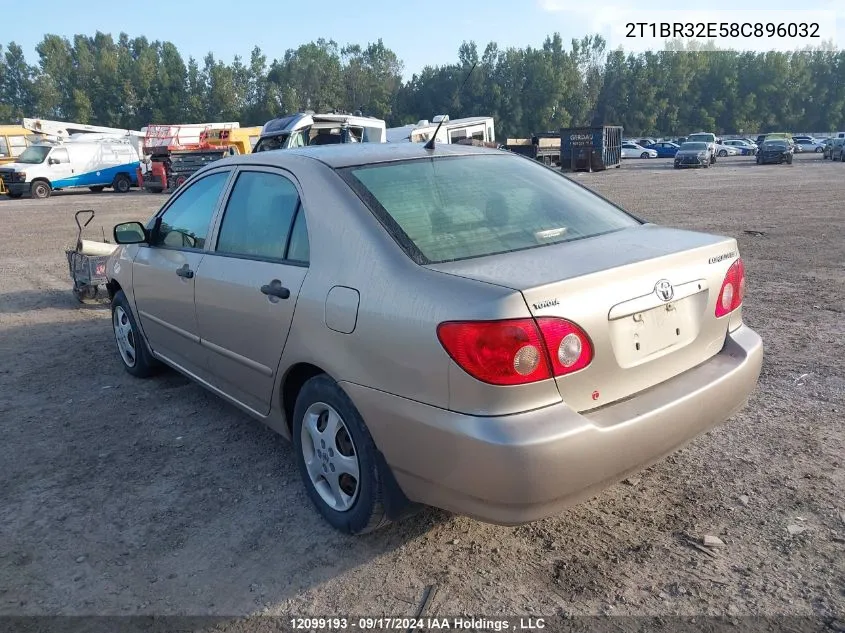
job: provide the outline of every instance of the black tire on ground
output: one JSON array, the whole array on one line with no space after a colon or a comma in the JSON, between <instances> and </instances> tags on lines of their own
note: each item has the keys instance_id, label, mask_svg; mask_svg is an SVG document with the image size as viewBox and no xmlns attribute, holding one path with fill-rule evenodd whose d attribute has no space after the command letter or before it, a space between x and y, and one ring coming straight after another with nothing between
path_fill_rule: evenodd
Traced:
<instances>
[{"instance_id":1,"label":"black tire on ground","mask_svg":"<svg viewBox=\"0 0 845 633\"><path fill-rule=\"evenodd\" d=\"M650 156L651 155L647 152L643 152L640 157L640 158L644 159L648 159Z\"/></svg>"},{"instance_id":2,"label":"black tire on ground","mask_svg":"<svg viewBox=\"0 0 845 633\"><path fill-rule=\"evenodd\" d=\"M126 193L130 191L131 185L131 181L129 177L125 174L118 174L115 178L113 184L114 191L120 193Z\"/></svg>"},{"instance_id":3,"label":"black tire on ground","mask_svg":"<svg viewBox=\"0 0 845 633\"><path fill-rule=\"evenodd\" d=\"M126 371L137 378L146 378L156 374L161 367L161 363L152 356L141 333L131 309L123 291L119 290L112 300L112 323L116 344L118 340L117 326L119 321L121 325L129 327L127 338L134 348L134 362L130 363L123 355L118 346L118 355Z\"/></svg>"},{"instance_id":4,"label":"black tire on ground","mask_svg":"<svg viewBox=\"0 0 845 633\"><path fill-rule=\"evenodd\" d=\"M88 188L92 192L98 193L102 192L105 188L106 187L101 185L99 186L92 186Z\"/></svg>"},{"instance_id":5,"label":"black tire on ground","mask_svg":"<svg viewBox=\"0 0 845 633\"><path fill-rule=\"evenodd\" d=\"M10 199L17 199L22 197L23 193L21 192L8 192L7 194Z\"/></svg>"},{"instance_id":6,"label":"black tire on ground","mask_svg":"<svg viewBox=\"0 0 845 633\"><path fill-rule=\"evenodd\" d=\"M718 156L721 157L727 157L727 155L728 155L726 150L721 150L718 152Z\"/></svg>"},{"instance_id":7,"label":"black tire on ground","mask_svg":"<svg viewBox=\"0 0 845 633\"><path fill-rule=\"evenodd\" d=\"M819 153L823 152L823 148L821 147L816 147L814 151L817 153Z\"/></svg>"},{"instance_id":8,"label":"black tire on ground","mask_svg":"<svg viewBox=\"0 0 845 633\"><path fill-rule=\"evenodd\" d=\"M389 523L383 502L385 474L381 472L374 442L360 414L344 391L328 375L320 374L307 381L299 392L295 406L292 433L295 456L302 480L308 495L326 521L336 529L351 534L364 534L375 530ZM321 403L327 405L336 411L346 428L358 460L357 496L349 509L344 511L335 510L324 501L311 479L303 452L302 434L305 415L310 406Z\"/></svg>"},{"instance_id":9,"label":"black tire on ground","mask_svg":"<svg viewBox=\"0 0 845 633\"><path fill-rule=\"evenodd\" d=\"M49 198L52 192L52 188L48 182L41 180L39 180L32 183L31 188L31 198L44 199Z\"/></svg>"}]
</instances>

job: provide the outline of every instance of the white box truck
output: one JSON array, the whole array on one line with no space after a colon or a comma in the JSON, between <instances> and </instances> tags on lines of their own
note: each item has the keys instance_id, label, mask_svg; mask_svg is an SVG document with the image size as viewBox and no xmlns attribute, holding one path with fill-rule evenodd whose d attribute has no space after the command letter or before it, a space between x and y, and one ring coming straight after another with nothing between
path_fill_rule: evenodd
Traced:
<instances>
[{"instance_id":1,"label":"white box truck","mask_svg":"<svg viewBox=\"0 0 845 633\"><path fill-rule=\"evenodd\" d=\"M99 192L109 187L120 193L128 192L132 186L137 186L137 169L140 164L140 158L133 144L126 139L87 139L83 137L65 142L53 142L45 141L29 146L13 163L5 164L0 170L0 177L3 181L9 198L18 198L27 193L34 198L48 198L54 190L87 188L94 192Z\"/></svg>"}]
</instances>

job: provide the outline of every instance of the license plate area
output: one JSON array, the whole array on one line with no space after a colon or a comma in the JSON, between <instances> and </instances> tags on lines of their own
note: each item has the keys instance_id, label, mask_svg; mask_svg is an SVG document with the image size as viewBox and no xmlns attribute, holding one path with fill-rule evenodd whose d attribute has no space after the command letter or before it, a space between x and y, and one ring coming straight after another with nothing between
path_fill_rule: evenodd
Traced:
<instances>
[{"instance_id":1,"label":"license plate area","mask_svg":"<svg viewBox=\"0 0 845 633\"><path fill-rule=\"evenodd\" d=\"M620 367L624 368L633 367L684 347L696 339L700 331L702 308L707 293L701 293L675 301L670 302L609 321L613 349Z\"/></svg>"}]
</instances>

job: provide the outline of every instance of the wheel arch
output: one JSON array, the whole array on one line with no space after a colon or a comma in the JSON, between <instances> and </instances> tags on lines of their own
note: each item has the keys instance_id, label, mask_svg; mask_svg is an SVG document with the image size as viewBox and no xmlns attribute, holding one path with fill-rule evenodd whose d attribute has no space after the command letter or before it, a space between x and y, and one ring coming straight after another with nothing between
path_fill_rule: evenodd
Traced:
<instances>
[{"instance_id":1,"label":"wheel arch","mask_svg":"<svg viewBox=\"0 0 845 633\"><path fill-rule=\"evenodd\" d=\"M292 438L294 411L297 398L304 384L310 379L321 374L330 375L327 371L314 364L306 362L298 362L289 368L284 374L279 391L280 403L285 425Z\"/></svg>"}]
</instances>

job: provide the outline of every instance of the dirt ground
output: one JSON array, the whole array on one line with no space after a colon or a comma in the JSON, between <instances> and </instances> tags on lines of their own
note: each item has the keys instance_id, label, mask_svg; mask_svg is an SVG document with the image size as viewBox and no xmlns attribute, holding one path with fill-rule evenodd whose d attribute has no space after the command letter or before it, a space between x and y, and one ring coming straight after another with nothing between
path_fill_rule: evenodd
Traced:
<instances>
[{"instance_id":1,"label":"dirt ground","mask_svg":"<svg viewBox=\"0 0 845 633\"><path fill-rule=\"evenodd\" d=\"M845 613L845 233L845 164L800 155L792 166L757 166L748 158L721 159L714 169L677 172L664 160L628 161L622 169L573 177L651 222L737 236L749 279L744 319L765 338L765 361L759 387L742 413L653 468L554 518L516 528L496 527L431 509L365 537L348 538L327 527L307 500L288 444L261 425L172 371L147 381L133 379L120 367L106 307L82 306L73 298L63 250L75 241L74 210L95 208L92 238L118 221L147 218L165 199L157 194L58 194L47 200L0 200L0 428L3 446L0 473L0 615L59 614L295 614L414 615L427 585L438 587L427 615L617 614L806 615L843 617ZM726 546L707 551L690 545L706 535L718 536Z\"/></svg>"}]
</instances>

